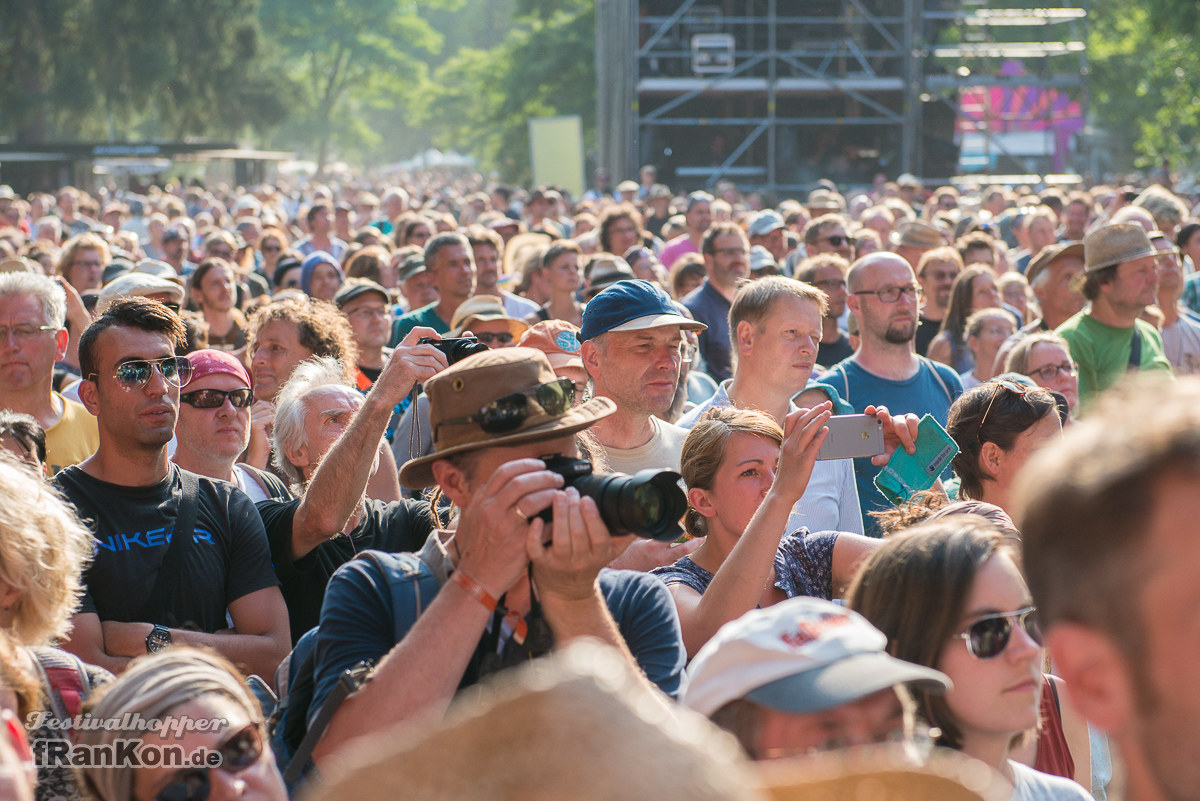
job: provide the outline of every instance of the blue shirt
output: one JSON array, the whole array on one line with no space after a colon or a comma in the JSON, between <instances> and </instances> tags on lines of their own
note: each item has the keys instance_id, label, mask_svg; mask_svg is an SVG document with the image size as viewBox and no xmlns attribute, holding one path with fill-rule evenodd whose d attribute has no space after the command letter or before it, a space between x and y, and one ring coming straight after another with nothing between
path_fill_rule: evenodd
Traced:
<instances>
[{"instance_id":1,"label":"blue shirt","mask_svg":"<svg viewBox=\"0 0 1200 801\"><path fill-rule=\"evenodd\" d=\"M699 332L698 336L700 353L707 367L706 372L718 382L732 378L729 315L731 303L706 279L701 286L683 298L682 304L689 309L696 320L708 326L707 330Z\"/></svg>"},{"instance_id":2,"label":"blue shirt","mask_svg":"<svg viewBox=\"0 0 1200 801\"><path fill-rule=\"evenodd\" d=\"M831 384L859 414L869 405L884 405L894 415L912 413L919 417L930 414L945 428L949 410L953 402L963 391L959 376L948 366L922 358L918 371L910 378L898 382L871 374L851 358L840 363L819 378L821 382ZM880 536L882 532L869 512L888 509L892 506L873 484L880 468L872 464L870 457L854 459L857 488L865 527L869 535Z\"/></svg>"},{"instance_id":3,"label":"blue shirt","mask_svg":"<svg viewBox=\"0 0 1200 801\"><path fill-rule=\"evenodd\" d=\"M395 621L389 582L370 560L355 559L341 566L330 579L321 613L316 649L314 696L310 706L310 715L319 710L344 671L367 659L378 663L398 643L396 632L408 632L417 620ZM598 580L601 592L627 646L648 679L673 698L680 693L686 657L676 608L667 588L659 579L644 573L603 569ZM438 531L434 531L418 555L423 566L443 587L452 569ZM421 609L428 609L433 597L422 597ZM396 555L380 554L381 561L386 565ZM459 689L474 682L465 676Z\"/></svg>"}]
</instances>

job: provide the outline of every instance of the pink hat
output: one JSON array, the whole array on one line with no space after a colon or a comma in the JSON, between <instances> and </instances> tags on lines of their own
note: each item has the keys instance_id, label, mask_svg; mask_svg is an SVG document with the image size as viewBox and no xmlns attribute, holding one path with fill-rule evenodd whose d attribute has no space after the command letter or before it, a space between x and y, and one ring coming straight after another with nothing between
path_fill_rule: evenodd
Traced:
<instances>
[{"instance_id":1,"label":"pink hat","mask_svg":"<svg viewBox=\"0 0 1200 801\"><path fill-rule=\"evenodd\" d=\"M529 328L522 336L518 346L535 348L545 353L553 368L574 367L585 368L579 353L580 347L578 336L580 330L568 321L556 319L540 322Z\"/></svg>"},{"instance_id":2,"label":"pink hat","mask_svg":"<svg viewBox=\"0 0 1200 801\"><path fill-rule=\"evenodd\" d=\"M222 373L231 375L245 382L247 387L252 386L250 375L244 365L229 353L212 349L202 349L190 353L187 357L192 365L192 374L186 388L197 380L209 375Z\"/></svg>"}]
</instances>

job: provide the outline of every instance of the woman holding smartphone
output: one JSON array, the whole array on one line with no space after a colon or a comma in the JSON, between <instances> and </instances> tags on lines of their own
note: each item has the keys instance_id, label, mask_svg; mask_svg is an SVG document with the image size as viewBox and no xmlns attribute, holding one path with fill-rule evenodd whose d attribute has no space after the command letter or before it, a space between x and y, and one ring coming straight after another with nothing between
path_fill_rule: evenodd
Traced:
<instances>
[{"instance_id":1,"label":"woman holding smartphone","mask_svg":"<svg viewBox=\"0 0 1200 801\"><path fill-rule=\"evenodd\" d=\"M888 637L887 651L891 656L941 671L953 681L953 688L942 695L916 689L914 693L923 721L939 730L936 744L964 752L1000 772L1014 787L1015 801L1085 801L1091 797L1078 783L1040 772L1011 758L1015 748L1038 728L1041 698L1050 678L1042 676L1043 650L1035 609L1019 567L1016 545L978 517L963 516L923 524L888 538L864 564L848 595L848 603ZM1086 753L1086 731L1080 751Z\"/></svg>"},{"instance_id":2,"label":"woman holding smartphone","mask_svg":"<svg viewBox=\"0 0 1200 801\"><path fill-rule=\"evenodd\" d=\"M826 433L824 427L830 416L831 404L827 402L787 415L784 429L764 412L726 407L713 407L689 433L682 451L682 474L688 489L689 507L684 520L688 535L705 539L699 549L674 564L654 570L666 583L678 608L687 653L692 656L721 626L754 608L770 605L799 594L830 599L849 583L860 560L878 546L878 541L846 532L811 532L803 528L789 532L788 516L804 492Z\"/></svg>"}]
</instances>

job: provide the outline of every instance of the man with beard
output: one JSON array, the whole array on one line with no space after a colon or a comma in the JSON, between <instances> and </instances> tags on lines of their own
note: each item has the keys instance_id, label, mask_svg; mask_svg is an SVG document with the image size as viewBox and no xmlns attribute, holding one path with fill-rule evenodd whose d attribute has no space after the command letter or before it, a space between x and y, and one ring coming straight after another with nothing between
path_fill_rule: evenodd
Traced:
<instances>
[{"instance_id":1,"label":"man with beard","mask_svg":"<svg viewBox=\"0 0 1200 801\"><path fill-rule=\"evenodd\" d=\"M831 385L861 414L868 405L884 405L895 414L913 413L920 417L928 413L945 427L951 403L963 391L959 377L948 367L914 354L913 349L921 297L921 288L909 263L895 253L877 252L855 261L848 274L848 307L859 322L861 344L856 354L824 374L820 380ZM890 504L873 484L879 469L867 458L855 459L855 472L864 521L874 521L867 512L889 508ZM878 528L873 522L868 522L868 534Z\"/></svg>"}]
</instances>

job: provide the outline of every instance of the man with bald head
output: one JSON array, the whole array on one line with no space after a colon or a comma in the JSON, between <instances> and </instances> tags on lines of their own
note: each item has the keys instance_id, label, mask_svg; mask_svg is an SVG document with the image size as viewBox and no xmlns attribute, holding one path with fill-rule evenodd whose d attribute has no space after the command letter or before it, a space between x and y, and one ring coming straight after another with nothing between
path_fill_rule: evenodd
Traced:
<instances>
[{"instance_id":1,"label":"man with bald head","mask_svg":"<svg viewBox=\"0 0 1200 801\"><path fill-rule=\"evenodd\" d=\"M861 414L868 405L884 405L895 414L913 413L919 417L929 413L945 427L950 406L963 389L959 378L950 368L917 355L913 349L921 297L921 288L909 263L895 253L877 252L863 257L851 265L847 278L848 307L859 323L861 345L854 355L836 365L821 377L821 381L831 384ZM855 459L856 477L864 521L874 521L867 512L887 508L891 505L872 483L878 471L869 458Z\"/></svg>"}]
</instances>

